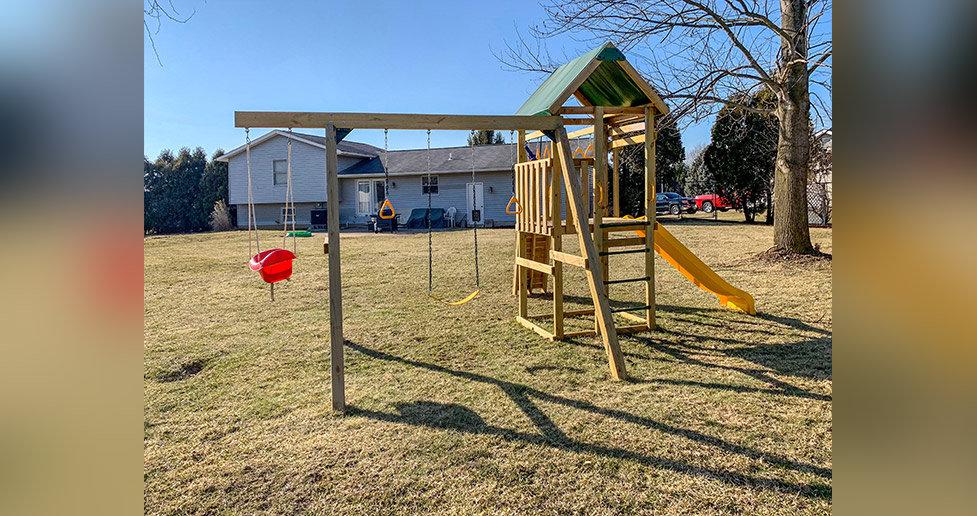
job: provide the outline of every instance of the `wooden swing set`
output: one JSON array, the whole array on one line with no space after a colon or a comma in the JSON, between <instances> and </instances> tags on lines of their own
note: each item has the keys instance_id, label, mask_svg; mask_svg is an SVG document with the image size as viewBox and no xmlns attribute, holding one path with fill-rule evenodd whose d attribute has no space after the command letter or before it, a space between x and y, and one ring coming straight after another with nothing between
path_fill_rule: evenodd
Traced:
<instances>
[{"instance_id":1,"label":"wooden swing set","mask_svg":"<svg viewBox=\"0 0 977 516\"><path fill-rule=\"evenodd\" d=\"M605 347L612 379L625 379L627 374L617 334L655 329L655 257L657 225L655 218L655 120L669 112L663 101L610 42L558 68L513 116L364 113L283 112L235 111L236 128L325 128L327 200L339 198L337 144L354 129L443 130L493 130L518 132L518 147L512 197L506 211L517 216L513 290L518 297L517 321L547 339L562 339L599 334ZM327 210L332 400L335 411L345 409L344 349L339 226L339 209ZM644 197L646 220L620 218L618 148L639 143L644 144L645 166ZM584 269L594 308L565 312L563 305L563 267L567 265ZM638 278L608 280L610 255L640 253L644 254L644 275ZM643 305L612 309L608 296L610 284L637 282L645 284ZM528 315L527 298L532 288L545 288L548 277L552 278L552 313ZM594 329L580 331L564 331L564 318L594 316ZM571 138L592 135L592 149L572 151ZM581 255L563 252L563 236L576 235ZM548 139L537 159L529 159L527 142ZM614 321L615 312L637 324L617 327ZM613 154L613 175L608 177L608 151ZM553 322L552 331L539 325L547 318ZM581 130L568 134L566 126L586 126ZM611 238L620 232L633 232L637 236ZM572 95L581 105L564 106ZM613 190L613 206L608 202Z\"/></svg>"}]
</instances>

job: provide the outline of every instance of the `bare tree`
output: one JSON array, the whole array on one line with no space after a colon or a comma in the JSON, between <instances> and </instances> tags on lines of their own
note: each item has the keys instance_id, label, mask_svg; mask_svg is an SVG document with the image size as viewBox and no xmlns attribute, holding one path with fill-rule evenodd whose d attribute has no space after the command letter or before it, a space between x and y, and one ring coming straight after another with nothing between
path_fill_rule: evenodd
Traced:
<instances>
[{"instance_id":1,"label":"bare tree","mask_svg":"<svg viewBox=\"0 0 977 516\"><path fill-rule=\"evenodd\" d=\"M161 5L159 1L155 0L144 0L144 27L158 62L162 66L155 42L154 35L158 34L164 20L167 20L178 23L185 23L194 16L195 10L185 18L180 18L180 14L171 0L167 0L168 8ZM150 19L155 25L155 30L150 30Z\"/></svg>"},{"instance_id":2,"label":"bare tree","mask_svg":"<svg viewBox=\"0 0 977 516\"><path fill-rule=\"evenodd\" d=\"M506 49L496 56L512 70L550 72L558 66L545 47L546 40L566 34L594 43L610 40L629 55L672 108L667 123L678 119L686 123L701 120L716 113L725 105L776 115L780 123L774 194L777 215L774 226L774 248L805 254L813 251L808 230L806 189L810 148L811 110L821 126L831 124L826 99L810 93L810 83L820 84L830 96L832 43L830 27L819 26L818 21L832 10L830 0L558 0L546 0L543 5L548 18L542 25L531 28L531 40L519 36L515 43L506 42ZM762 111L734 100L748 98L759 89L769 89L777 98L775 109Z\"/></svg>"}]
</instances>

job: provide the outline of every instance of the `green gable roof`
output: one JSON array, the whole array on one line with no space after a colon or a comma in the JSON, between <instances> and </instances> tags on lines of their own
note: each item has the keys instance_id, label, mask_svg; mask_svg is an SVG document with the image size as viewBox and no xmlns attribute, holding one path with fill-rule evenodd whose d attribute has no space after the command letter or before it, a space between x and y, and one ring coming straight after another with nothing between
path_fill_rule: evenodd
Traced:
<instances>
[{"instance_id":1,"label":"green gable roof","mask_svg":"<svg viewBox=\"0 0 977 516\"><path fill-rule=\"evenodd\" d=\"M606 43L563 65L551 74L530 97L516 113L518 115L552 115L550 108L555 105L562 105L574 91L568 91L588 70L592 70L576 89L592 105L620 107L629 107L660 103L660 99L651 99L621 63L626 63L624 55L610 43ZM664 110L664 105L659 105L659 110Z\"/></svg>"}]
</instances>

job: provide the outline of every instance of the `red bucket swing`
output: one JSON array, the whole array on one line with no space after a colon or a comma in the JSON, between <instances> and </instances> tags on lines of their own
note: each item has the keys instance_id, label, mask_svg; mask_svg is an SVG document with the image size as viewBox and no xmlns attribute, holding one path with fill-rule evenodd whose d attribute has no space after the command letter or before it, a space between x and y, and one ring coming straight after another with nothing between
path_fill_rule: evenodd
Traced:
<instances>
[{"instance_id":1,"label":"red bucket swing","mask_svg":"<svg viewBox=\"0 0 977 516\"><path fill-rule=\"evenodd\" d=\"M291 278L293 269L292 261L297 258L295 252L282 248L275 248L261 251L259 242L252 190L250 152L251 141L248 128L246 128L246 145L248 188L248 219L249 241L249 255L253 252L250 235L253 225L254 229L254 242L258 252L248 262L250 270L258 272L263 281L270 284L272 301L274 298L274 283ZM286 234L283 238L283 247L287 236L289 215L291 217L293 241L293 251L295 247L295 219L294 202L292 198L291 165L291 130L289 130L287 146L288 152L287 161L286 184L285 215L283 223Z\"/></svg>"},{"instance_id":2,"label":"red bucket swing","mask_svg":"<svg viewBox=\"0 0 977 516\"><path fill-rule=\"evenodd\" d=\"M294 253L285 249L271 249L263 251L252 257L249 262L249 266L252 271L258 272L263 280L268 283L273 283L290 278L292 271L292 260L297 257Z\"/></svg>"}]
</instances>

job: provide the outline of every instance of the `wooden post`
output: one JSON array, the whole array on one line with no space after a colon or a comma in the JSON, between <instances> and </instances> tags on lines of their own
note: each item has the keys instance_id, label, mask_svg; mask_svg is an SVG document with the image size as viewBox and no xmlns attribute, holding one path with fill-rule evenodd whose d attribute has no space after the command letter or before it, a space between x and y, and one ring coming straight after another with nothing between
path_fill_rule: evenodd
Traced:
<instances>
[{"instance_id":1,"label":"wooden post","mask_svg":"<svg viewBox=\"0 0 977 516\"><path fill-rule=\"evenodd\" d=\"M645 275L648 279L646 283L646 302L647 307L646 318L649 329L656 329L656 307L654 247L654 240L656 225L656 168L655 164L656 154L655 144L656 134L654 107L645 107L645 125L646 129L644 146L645 164L645 206L646 218L649 223L646 233L646 246L650 251L645 254Z\"/></svg>"},{"instance_id":2,"label":"wooden post","mask_svg":"<svg viewBox=\"0 0 977 516\"><path fill-rule=\"evenodd\" d=\"M551 173L550 190L550 201L551 217L553 222L551 234L551 249L558 252L562 251L563 217L561 208L562 192L562 168L559 156L554 155ZM553 289L554 339L558 340L564 338L564 313L563 284L563 263L558 260L553 260L554 271L552 276L553 280Z\"/></svg>"},{"instance_id":3,"label":"wooden post","mask_svg":"<svg viewBox=\"0 0 977 516\"><path fill-rule=\"evenodd\" d=\"M559 127L555 132L555 146L563 164L563 177L567 190L567 201L577 226L577 235L581 250L591 266L585 269L592 298L594 302L595 314L608 358L612 378L616 380L627 378L626 368L609 304L604 288L604 280L595 246L588 228L588 217L586 211L585 197L581 192L578 169L574 164L568 136L564 127Z\"/></svg>"},{"instance_id":4,"label":"wooden post","mask_svg":"<svg viewBox=\"0 0 977 516\"><path fill-rule=\"evenodd\" d=\"M528 268L518 265L518 259L516 265L518 273L518 315L523 318L528 317L528 292L529 286L528 279ZM524 258L527 256L527 238L525 234L521 234L518 240L517 257Z\"/></svg>"},{"instance_id":5,"label":"wooden post","mask_svg":"<svg viewBox=\"0 0 977 516\"><path fill-rule=\"evenodd\" d=\"M338 202L339 196L338 165L336 127L330 123L325 130L327 201L327 233L330 244L328 251L329 306L330 320L330 355L333 410L345 411L344 348L342 305L341 264L339 226L340 222Z\"/></svg>"},{"instance_id":6,"label":"wooden post","mask_svg":"<svg viewBox=\"0 0 977 516\"><path fill-rule=\"evenodd\" d=\"M600 227L602 222L603 215L601 207L605 193L607 172L606 165L606 137L604 121L604 106L594 106L594 124L593 143L594 151L593 174L593 235L595 248L598 252L597 261L590 261L590 267L599 267L604 273L603 259L598 253L604 250L604 234ZM608 294L608 285L600 285L606 296ZM600 327L595 318L595 330L600 332ZM584 193L588 193L585 188ZM603 278L607 278L606 273Z\"/></svg>"},{"instance_id":7,"label":"wooden post","mask_svg":"<svg viewBox=\"0 0 977 516\"><path fill-rule=\"evenodd\" d=\"M614 147L612 151L613 183L613 217L620 217L620 186L619 177L620 173L619 154L619 149Z\"/></svg>"},{"instance_id":8,"label":"wooden post","mask_svg":"<svg viewBox=\"0 0 977 516\"><path fill-rule=\"evenodd\" d=\"M525 149L526 141L526 132L521 129L518 133L517 163L523 163L527 161L528 157ZM514 252L517 257L519 256L519 240L524 237L521 234L521 229L518 222L521 215L516 215L515 238ZM519 266L514 263L512 291L513 295L518 295L519 270ZM516 195L519 202L525 210L528 201L521 195L521 188L517 185Z\"/></svg>"}]
</instances>

